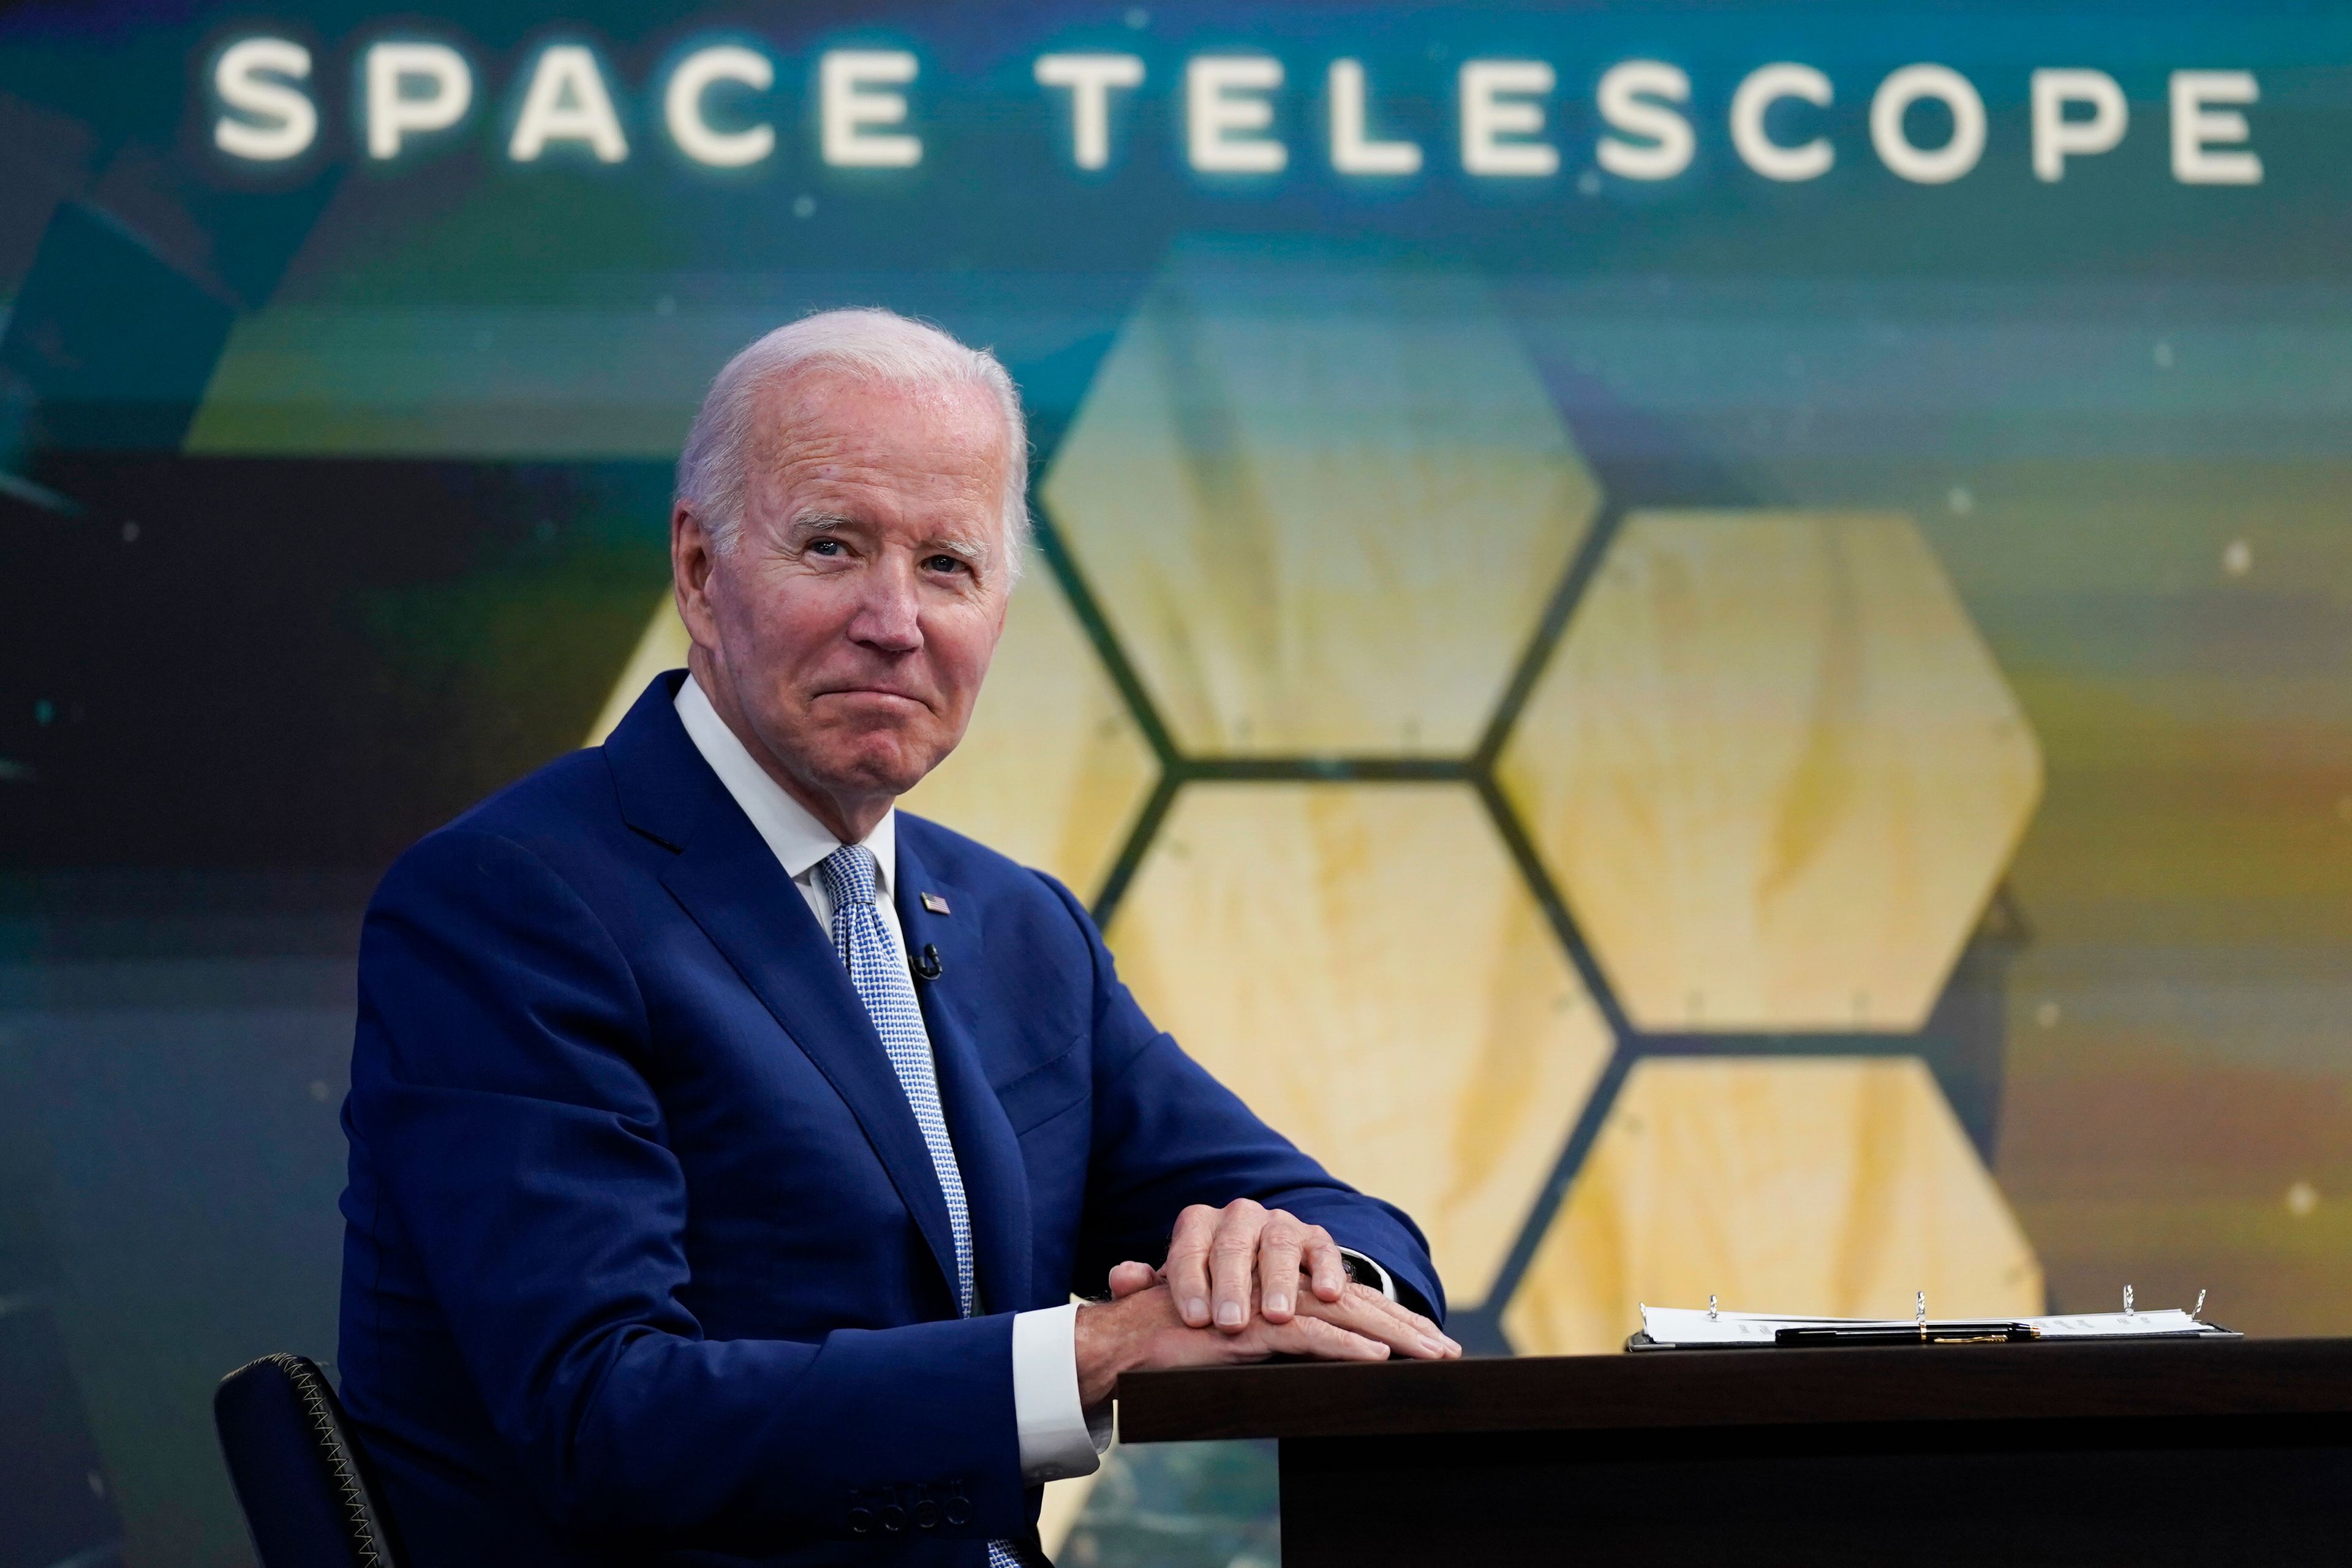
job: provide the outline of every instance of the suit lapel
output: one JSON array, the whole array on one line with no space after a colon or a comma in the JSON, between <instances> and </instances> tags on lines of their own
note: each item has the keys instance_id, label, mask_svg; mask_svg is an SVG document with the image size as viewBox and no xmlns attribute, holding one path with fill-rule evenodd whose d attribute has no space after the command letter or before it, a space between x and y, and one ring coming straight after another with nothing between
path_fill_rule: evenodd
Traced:
<instances>
[{"instance_id":1,"label":"suit lapel","mask_svg":"<svg viewBox=\"0 0 2352 1568\"><path fill-rule=\"evenodd\" d=\"M1032 1238L1026 1171L1016 1137L989 1081L968 1010L983 958L976 900L964 896L924 868L908 817L899 817L894 900L911 955L920 955L927 944L937 948L942 971L937 980L917 980L916 985L937 1066L942 1102L967 1194L974 1237L975 1268L983 1303L990 1311L1021 1310L1030 1306ZM941 895L951 912L941 916L924 907L921 894Z\"/></svg>"},{"instance_id":2,"label":"suit lapel","mask_svg":"<svg viewBox=\"0 0 2352 1568\"><path fill-rule=\"evenodd\" d=\"M828 937L756 830L713 775L709 787L719 798L704 804L682 848L663 877L664 883L847 1104L928 1241L952 1298L957 1270L949 1214L922 1135L874 1026ZM680 728L677 738L696 766L709 772Z\"/></svg>"}]
</instances>

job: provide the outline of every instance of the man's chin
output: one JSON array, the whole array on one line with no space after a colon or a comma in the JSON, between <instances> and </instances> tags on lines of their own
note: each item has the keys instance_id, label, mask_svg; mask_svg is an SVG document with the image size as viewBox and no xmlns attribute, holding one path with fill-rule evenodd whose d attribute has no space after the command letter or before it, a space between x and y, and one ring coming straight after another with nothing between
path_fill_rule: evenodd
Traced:
<instances>
[{"instance_id":1,"label":"man's chin","mask_svg":"<svg viewBox=\"0 0 2352 1568\"><path fill-rule=\"evenodd\" d=\"M830 761L825 772L827 786L841 794L897 796L910 791L940 761L929 748L897 740L887 743L869 743L846 749Z\"/></svg>"}]
</instances>

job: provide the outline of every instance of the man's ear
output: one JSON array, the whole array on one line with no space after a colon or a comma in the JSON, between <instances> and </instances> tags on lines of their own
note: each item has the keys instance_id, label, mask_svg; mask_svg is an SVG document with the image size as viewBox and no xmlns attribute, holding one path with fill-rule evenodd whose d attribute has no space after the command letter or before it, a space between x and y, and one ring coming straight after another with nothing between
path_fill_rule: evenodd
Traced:
<instances>
[{"instance_id":1,"label":"man's ear","mask_svg":"<svg viewBox=\"0 0 2352 1568\"><path fill-rule=\"evenodd\" d=\"M690 503L681 500L674 508L671 522L673 587L677 612L692 641L705 647L717 647L716 626L709 598L709 589L717 562L715 541Z\"/></svg>"}]
</instances>

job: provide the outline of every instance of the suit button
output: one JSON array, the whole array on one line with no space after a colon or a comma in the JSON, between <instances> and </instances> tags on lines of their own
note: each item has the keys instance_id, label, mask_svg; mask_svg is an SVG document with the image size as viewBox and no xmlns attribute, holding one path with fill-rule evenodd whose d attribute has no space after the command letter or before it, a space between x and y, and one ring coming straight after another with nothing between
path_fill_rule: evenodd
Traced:
<instances>
[{"instance_id":1,"label":"suit button","mask_svg":"<svg viewBox=\"0 0 2352 1568\"><path fill-rule=\"evenodd\" d=\"M919 1529L927 1531L935 1529L940 1521L939 1505L928 1498L918 1502L913 1511L913 1518Z\"/></svg>"},{"instance_id":2,"label":"suit button","mask_svg":"<svg viewBox=\"0 0 2352 1568\"><path fill-rule=\"evenodd\" d=\"M861 1536L870 1533L875 1524L874 1513L872 1510L860 1504L852 1508L848 1514L849 1527L853 1534Z\"/></svg>"},{"instance_id":3,"label":"suit button","mask_svg":"<svg viewBox=\"0 0 2352 1568\"><path fill-rule=\"evenodd\" d=\"M878 1511L881 1526L886 1532L894 1533L903 1532L907 1522L907 1513L904 1508L894 1501L884 1505Z\"/></svg>"},{"instance_id":4,"label":"suit button","mask_svg":"<svg viewBox=\"0 0 2352 1568\"><path fill-rule=\"evenodd\" d=\"M961 1526L969 1522L971 1517L970 1501L961 1489L961 1483L953 1483L959 1489L950 1492L945 1500L944 1516L950 1525Z\"/></svg>"}]
</instances>

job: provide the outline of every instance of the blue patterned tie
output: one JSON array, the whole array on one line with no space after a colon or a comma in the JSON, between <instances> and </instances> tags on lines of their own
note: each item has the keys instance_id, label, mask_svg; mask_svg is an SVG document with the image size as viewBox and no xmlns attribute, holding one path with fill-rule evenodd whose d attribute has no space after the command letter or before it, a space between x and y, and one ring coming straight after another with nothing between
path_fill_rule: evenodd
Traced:
<instances>
[{"instance_id":1,"label":"blue patterned tie","mask_svg":"<svg viewBox=\"0 0 2352 1568\"><path fill-rule=\"evenodd\" d=\"M954 1246L960 1312L971 1316L974 1303L971 1237L966 1194L944 1119L930 1046L908 971L877 909L876 858L863 844L844 846L824 858L820 868L833 900L832 938L876 1028L923 1136L949 1212Z\"/></svg>"},{"instance_id":2,"label":"blue patterned tie","mask_svg":"<svg viewBox=\"0 0 2352 1568\"><path fill-rule=\"evenodd\" d=\"M931 1049L909 973L877 908L876 857L865 845L846 845L832 853L819 866L834 904L831 938L874 1025L922 1133L949 1211L956 1260L958 1298L961 1315L971 1316L974 1304L972 1247L967 1196L943 1115ZM1020 1562L1007 1542L989 1542L989 1568L1020 1568Z\"/></svg>"}]
</instances>

